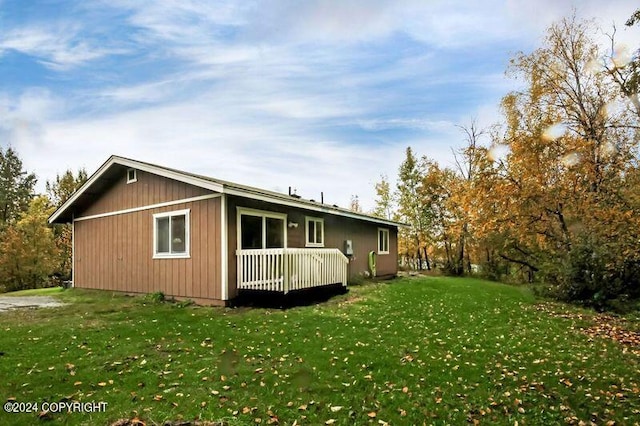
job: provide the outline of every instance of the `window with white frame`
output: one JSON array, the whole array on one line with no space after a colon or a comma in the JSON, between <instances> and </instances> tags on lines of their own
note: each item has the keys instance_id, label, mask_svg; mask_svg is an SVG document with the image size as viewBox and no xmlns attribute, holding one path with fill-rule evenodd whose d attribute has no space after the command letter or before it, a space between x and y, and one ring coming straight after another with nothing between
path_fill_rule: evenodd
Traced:
<instances>
[{"instance_id":1,"label":"window with white frame","mask_svg":"<svg viewBox=\"0 0 640 426\"><path fill-rule=\"evenodd\" d=\"M378 254L389 254L389 230L387 229L382 228L378 228Z\"/></svg>"},{"instance_id":2,"label":"window with white frame","mask_svg":"<svg viewBox=\"0 0 640 426\"><path fill-rule=\"evenodd\" d=\"M282 248L286 248L286 215L281 213L271 212L239 207L237 209L238 214L237 219L239 225L237 237L238 239L238 247L243 250L259 249Z\"/></svg>"},{"instance_id":3,"label":"window with white frame","mask_svg":"<svg viewBox=\"0 0 640 426\"><path fill-rule=\"evenodd\" d=\"M154 258L182 258L189 257L189 251L190 247L189 242L190 235L189 228L189 222L190 210L184 210L155 214L153 215L154 225Z\"/></svg>"},{"instance_id":4,"label":"window with white frame","mask_svg":"<svg viewBox=\"0 0 640 426\"><path fill-rule=\"evenodd\" d=\"M306 241L306 247L324 247L324 220L320 218L306 217L305 219Z\"/></svg>"},{"instance_id":5,"label":"window with white frame","mask_svg":"<svg viewBox=\"0 0 640 426\"><path fill-rule=\"evenodd\" d=\"M127 184L137 182L137 173L136 169L131 168L127 170Z\"/></svg>"}]
</instances>

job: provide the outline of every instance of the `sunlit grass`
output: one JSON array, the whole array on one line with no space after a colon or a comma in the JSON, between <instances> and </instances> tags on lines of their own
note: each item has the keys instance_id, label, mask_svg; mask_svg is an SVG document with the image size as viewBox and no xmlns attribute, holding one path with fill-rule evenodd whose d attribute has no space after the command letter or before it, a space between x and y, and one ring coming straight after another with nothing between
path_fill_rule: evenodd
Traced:
<instances>
[{"instance_id":1,"label":"sunlit grass","mask_svg":"<svg viewBox=\"0 0 640 426\"><path fill-rule=\"evenodd\" d=\"M47 295L52 295L60 293L65 290L63 289L65 288L57 286L59 287L53 287L33 289L24 290L6 293L0 293L0 296L24 296Z\"/></svg>"},{"instance_id":2,"label":"sunlit grass","mask_svg":"<svg viewBox=\"0 0 640 426\"><path fill-rule=\"evenodd\" d=\"M471 279L431 277L394 280L390 282L352 287L351 292L323 304L284 310L187 307L101 292L66 290L56 296L68 304L54 309L14 311L0 314L0 378L0 397L21 402L70 400L108 402L106 412L89 414L71 413L49 414L50 424L108 424L122 418L139 418L150 424L182 420L224 421L233 424L327 424L431 424L497 423L542 424L615 421L630 425L640 417L640 358L613 341L587 337L579 328L589 326L588 316L551 316L526 289ZM0 414L0 424L34 424L38 414ZM553 305L553 312L574 310L563 305Z\"/></svg>"}]
</instances>

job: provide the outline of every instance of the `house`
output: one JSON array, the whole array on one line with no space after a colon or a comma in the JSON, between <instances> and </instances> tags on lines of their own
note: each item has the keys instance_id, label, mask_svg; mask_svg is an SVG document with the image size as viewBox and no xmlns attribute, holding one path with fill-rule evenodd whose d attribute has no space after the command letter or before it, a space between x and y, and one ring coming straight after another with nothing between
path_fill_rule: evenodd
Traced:
<instances>
[{"instance_id":1,"label":"house","mask_svg":"<svg viewBox=\"0 0 640 426\"><path fill-rule=\"evenodd\" d=\"M167 296L190 299L199 304L224 305L244 290L264 290L284 293L307 288L333 284L347 285L349 279L359 275L394 276L397 272L397 239L399 223L359 213L292 195L263 190L112 155L73 195L50 216L49 223L71 223L73 231L73 287L101 289L131 293L163 292Z\"/></svg>"}]
</instances>

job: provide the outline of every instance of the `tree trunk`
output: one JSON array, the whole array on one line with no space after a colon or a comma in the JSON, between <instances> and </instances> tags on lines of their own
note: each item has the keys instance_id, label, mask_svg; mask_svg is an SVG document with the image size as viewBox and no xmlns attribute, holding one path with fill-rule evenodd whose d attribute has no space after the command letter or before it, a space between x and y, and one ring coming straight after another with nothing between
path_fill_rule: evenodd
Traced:
<instances>
[{"instance_id":1,"label":"tree trunk","mask_svg":"<svg viewBox=\"0 0 640 426\"><path fill-rule=\"evenodd\" d=\"M458 253L458 257L456 260L456 262L454 271L455 275L463 275L464 273L464 258L465 254L464 245L464 238L465 237L461 236L459 242Z\"/></svg>"},{"instance_id":2,"label":"tree trunk","mask_svg":"<svg viewBox=\"0 0 640 426\"><path fill-rule=\"evenodd\" d=\"M427 247L423 247L423 249L426 265L427 270L431 271L431 266L429 260L427 249Z\"/></svg>"}]
</instances>

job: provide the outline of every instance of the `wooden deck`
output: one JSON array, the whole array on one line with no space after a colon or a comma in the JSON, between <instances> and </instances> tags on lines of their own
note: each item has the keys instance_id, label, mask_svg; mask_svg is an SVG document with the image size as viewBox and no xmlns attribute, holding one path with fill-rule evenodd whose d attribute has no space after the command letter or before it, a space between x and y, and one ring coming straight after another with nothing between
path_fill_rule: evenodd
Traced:
<instances>
[{"instance_id":1,"label":"wooden deck","mask_svg":"<svg viewBox=\"0 0 640 426\"><path fill-rule=\"evenodd\" d=\"M254 290L280 292L285 294L291 291L328 285L337 284L347 285L348 272L347 267L350 260L338 249L296 248L278 249L249 249L236 251L237 263L237 289L242 290Z\"/></svg>"}]
</instances>

